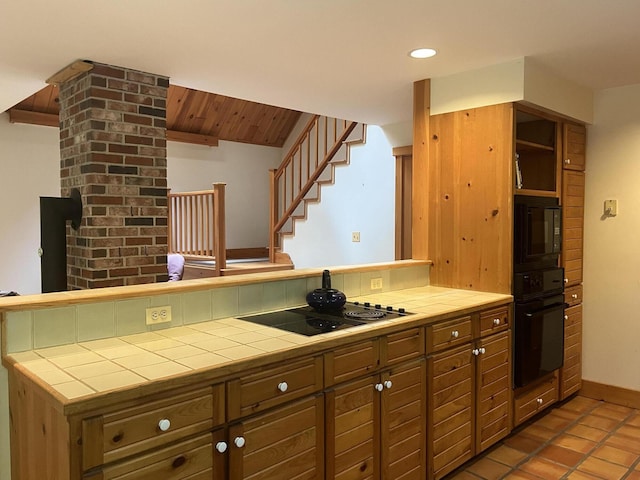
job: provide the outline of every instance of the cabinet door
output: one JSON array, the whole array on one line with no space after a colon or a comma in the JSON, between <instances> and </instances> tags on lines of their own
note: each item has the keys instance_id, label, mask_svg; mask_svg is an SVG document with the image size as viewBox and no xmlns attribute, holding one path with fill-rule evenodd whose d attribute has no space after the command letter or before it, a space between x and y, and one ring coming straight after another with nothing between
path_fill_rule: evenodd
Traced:
<instances>
[{"instance_id":1,"label":"cabinet door","mask_svg":"<svg viewBox=\"0 0 640 480\"><path fill-rule=\"evenodd\" d=\"M423 359L404 364L381 375L381 382L383 386L381 410L381 471L383 479L412 480L424 480L426 476L426 469L424 449L426 426L425 408L426 398L426 363Z\"/></svg>"},{"instance_id":2,"label":"cabinet door","mask_svg":"<svg viewBox=\"0 0 640 480\"><path fill-rule=\"evenodd\" d=\"M511 391L510 382L511 370L510 347L510 331L505 331L482 339L478 344L476 369L477 373L476 426L476 455L506 436L510 432L511 422Z\"/></svg>"},{"instance_id":3,"label":"cabinet door","mask_svg":"<svg viewBox=\"0 0 640 480\"><path fill-rule=\"evenodd\" d=\"M324 423L324 409L322 395L316 395L272 410L229 426L229 480L251 479L288 480L295 478L324 480L324 440L322 427Z\"/></svg>"},{"instance_id":4,"label":"cabinet door","mask_svg":"<svg viewBox=\"0 0 640 480\"><path fill-rule=\"evenodd\" d=\"M326 459L327 479L371 479L378 478L380 457L376 454L379 441L379 426L380 393L376 388L379 384L379 375L373 375L341 385L325 393L326 411Z\"/></svg>"},{"instance_id":5,"label":"cabinet door","mask_svg":"<svg viewBox=\"0 0 640 480\"><path fill-rule=\"evenodd\" d=\"M582 366L581 362L582 342L582 303L568 308L565 311L564 340L564 364L560 371L560 399L562 400L581 389L582 383Z\"/></svg>"},{"instance_id":6,"label":"cabinet door","mask_svg":"<svg viewBox=\"0 0 640 480\"><path fill-rule=\"evenodd\" d=\"M428 378L430 382L430 402L428 406L427 443L429 478L439 479L472 457L474 445L472 437L475 381L473 373L472 350L470 343L457 348L433 355L428 358Z\"/></svg>"},{"instance_id":7,"label":"cabinet door","mask_svg":"<svg viewBox=\"0 0 640 480\"><path fill-rule=\"evenodd\" d=\"M563 168L570 170L585 171L586 135L586 127L582 125L564 124L564 129Z\"/></svg>"},{"instance_id":8,"label":"cabinet door","mask_svg":"<svg viewBox=\"0 0 640 480\"><path fill-rule=\"evenodd\" d=\"M563 230L562 263L565 270L565 286L572 286L582 283L583 259L583 239L585 184L585 176L584 172L569 170L563 170L563 177L562 205L563 217L562 226Z\"/></svg>"}]
</instances>

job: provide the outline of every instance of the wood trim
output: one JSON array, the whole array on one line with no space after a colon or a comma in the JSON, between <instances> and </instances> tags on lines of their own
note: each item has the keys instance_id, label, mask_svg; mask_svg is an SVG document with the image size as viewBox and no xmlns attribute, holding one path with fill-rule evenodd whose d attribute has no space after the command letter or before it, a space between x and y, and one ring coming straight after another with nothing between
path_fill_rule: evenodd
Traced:
<instances>
[{"instance_id":1,"label":"wood trim","mask_svg":"<svg viewBox=\"0 0 640 480\"><path fill-rule=\"evenodd\" d=\"M218 146L218 138L213 136L199 134L172 130L166 130L166 139L169 141L173 141L187 143L204 145L212 147Z\"/></svg>"},{"instance_id":2,"label":"wood trim","mask_svg":"<svg viewBox=\"0 0 640 480\"><path fill-rule=\"evenodd\" d=\"M586 380L583 379L581 389L578 394L589 398L608 402L636 409L640 409L640 391L633 390Z\"/></svg>"},{"instance_id":3,"label":"wood trim","mask_svg":"<svg viewBox=\"0 0 640 480\"><path fill-rule=\"evenodd\" d=\"M413 126L412 179L412 249L411 258L428 260L429 184L428 180L429 160L430 114L430 79L414 82L413 103Z\"/></svg>"},{"instance_id":4,"label":"wood trim","mask_svg":"<svg viewBox=\"0 0 640 480\"><path fill-rule=\"evenodd\" d=\"M94 65L90 62L81 60L78 60L68 65L47 79L46 82L48 84L52 84L56 85L70 80L80 75L93 69Z\"/></svg>"},{"instance_id":5,"label":"wood trim","mask_svg":"<svg viewBox=\"0 0 640 480\"><path fill-rule=\"evenodd\" d=\"M413 152L413 145L407 145L409 146L398 147L394 147L392 150L392 154L397 157L398 156L412 156Z\"/></svg>"},{"instance_id":6,"label":"wood trim","mask_svg":"<svg viewBox=\"0 0 640 480\"><path fill-rule=\"evenodd\" d=\"M17 123L39 125L44 126L59 127L59 121L58 114L46 113L23 110L15 108L9 109L9 119L11 123Z\"/></svg>"},{"instance_id":7,"label":"wood trim","mask_svg":"<svg viewBox=\"0 0 640 480\"><path fill-rule=\"evenodd\" d=\"M46 113L34 111L23 110L16 108L9 109L9 119L11 123L19 123L55 127L59 128L59 116L55 113ZM203 145L214 147L218 146L219 142L218 138L213 136L172 130L166 130L166 139L170 141Z\"/></svg>"}]
</instances>

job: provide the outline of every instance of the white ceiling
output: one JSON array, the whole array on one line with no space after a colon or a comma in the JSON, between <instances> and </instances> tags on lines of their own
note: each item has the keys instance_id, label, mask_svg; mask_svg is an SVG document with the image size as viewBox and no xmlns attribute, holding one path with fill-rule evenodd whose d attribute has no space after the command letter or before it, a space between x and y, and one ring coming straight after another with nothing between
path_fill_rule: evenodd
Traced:
<instances>
[{"instance_id":1,"label":"white ceiling","mask_svg":"<svg viewBox=\"0 0 640 480\"><path fill-rule=\"evenodd\" d=\"M411 120L413 82L510 61L527 55L565 79L596 89L640 83L640 0L201 0L0 0L0 111L4 111L43 87L45 79L78 58L169 76L173 84L284 107L383 125ZM410 49L423 46L435 48L440 54L429 60L413 60L406 55Z\"/></svg>"}]
</instances>

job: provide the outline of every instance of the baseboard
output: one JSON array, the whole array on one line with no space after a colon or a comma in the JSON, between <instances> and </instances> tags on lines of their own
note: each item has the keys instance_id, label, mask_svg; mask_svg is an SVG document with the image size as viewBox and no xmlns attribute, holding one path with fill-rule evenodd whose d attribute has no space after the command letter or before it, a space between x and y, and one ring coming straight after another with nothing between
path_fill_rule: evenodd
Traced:
<instances>
[{"instance_id":1,"label":"baseboard","mask_svg":"<svg viewBox=\"0 0 640 480\"><path fill-rule=\"evenodd\" d=\"M579 395L598 400L602 400L611 403L637 409L640 409L640 392L634 390L583 380Z\"/></svg>"}]
</instances>

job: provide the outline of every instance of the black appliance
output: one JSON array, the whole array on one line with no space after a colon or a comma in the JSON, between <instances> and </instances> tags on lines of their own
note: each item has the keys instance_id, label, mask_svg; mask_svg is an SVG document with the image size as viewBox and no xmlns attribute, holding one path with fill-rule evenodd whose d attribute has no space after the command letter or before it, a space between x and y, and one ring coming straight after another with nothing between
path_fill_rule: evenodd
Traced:
<instances>
[{"instance_id":1,"label":"black appliance","mask_svg":"<svg viewBox=\"0 0 640 480\"><path fill-rule=\"evenodd\" d=\"M555 267L561 250L561 209L557 198L516 195L514 201L514 272L520 272Z\"/></svg>"},{"instance_id":2,"label":"black appliance","mask_svg":"<svg viewBox=\"0 0 640 480\"><path fill-rule=\"evenodd\" d=\"M41 273L41 285L42 293L61 291L67 290L67 258L66 221L70 220L72 226L76 231L79 227L82 219L82 202L79 190L74 188L68 198L40 197L40 237Z\"/></svg>"},{"instance_id":3,"label":"black appliance","mask_svg":"<svg viewBox=\"0 0 640 480\"><path fill-rule=\"evenodd\" d=\"M242 317L240 319L254 323L264 325L299 334L310 336L371 323L382 320L387 320L409 315L403 308L394 309L393 307L377 304L353 302L347 302L343 307L332 310L324 310L320 311L308 306Z\"/></svg>"},{"instance_id":4,"label":"black appliance","mask_svg":"<svg viewBox=\"0 0 640 480\"><path fill-rule=\"evenodd\" d=\"M564 269L556 268L532 271L514 274L514 297L515 301L514 312L515 316L513 337L514 367L514 387L522 387L563 366L564 342L564 306L563 287Z\"/></svg>"}]
</instances>

